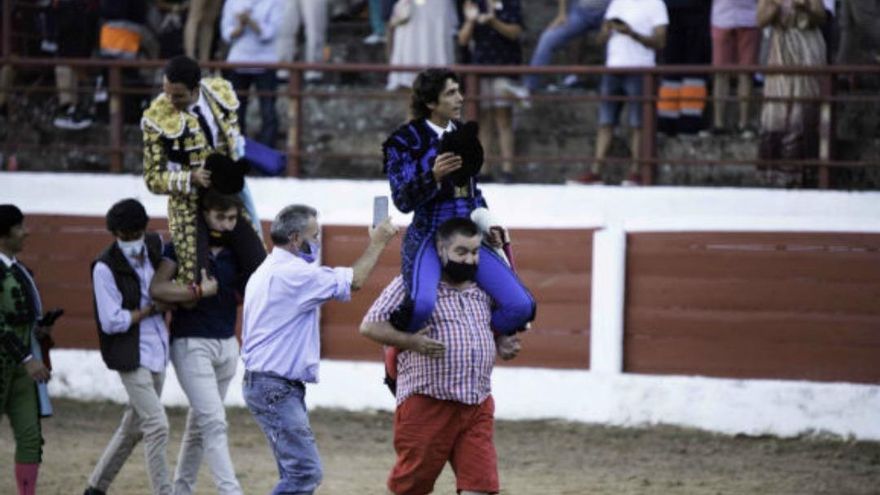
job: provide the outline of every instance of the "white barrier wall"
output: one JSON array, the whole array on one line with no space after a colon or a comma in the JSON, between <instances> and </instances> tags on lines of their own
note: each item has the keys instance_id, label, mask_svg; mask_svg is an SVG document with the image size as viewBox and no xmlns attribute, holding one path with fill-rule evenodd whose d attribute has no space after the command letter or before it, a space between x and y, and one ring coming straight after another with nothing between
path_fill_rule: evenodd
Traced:
<instances>
[{"instance_id":1,"label":"white barrier wall","mask_svg":"<svg viewBox=\"0 0 880 495\"><path fill-rule=\"evenodd\" d=\"M866 193L689 188L632 188L565 186L486 185L483 190L495 215L512 228L599 228L594 240L590 371L519 368L498 368L493 381L498 418L557 418L617 425L672 424L726 433L793 435L818 431L880 441L880 385L772 380L742 380L678 376L653 376L622 373L625 233L636 231L760 231L880 232L880 193ZM27 213L102 216L113 202L125 197L136 197L145 204L151 216L165 216L165 199L147 192L140 177L78 174L0 173L0 202L15 203ZM368 225L373 196L390 192L385 182L276 179L249 180L260 217L267 220L288 203L305 203L317 207L323 224ZM381 364L324 360L320 384L309 387L307 399L311 407L373 408L392 409L394 402L382 383ZM124 401L125 395L117 376L106 370L96 351L60 350L52 354L56 373L49 390L58 396ZM185 405L185 399L170 369L163 398L168 404ZM241 368L227 400L231 405L241 405ZM396 215L397 222L407 224L408 217Z\"/></svg>"}]
</instances>

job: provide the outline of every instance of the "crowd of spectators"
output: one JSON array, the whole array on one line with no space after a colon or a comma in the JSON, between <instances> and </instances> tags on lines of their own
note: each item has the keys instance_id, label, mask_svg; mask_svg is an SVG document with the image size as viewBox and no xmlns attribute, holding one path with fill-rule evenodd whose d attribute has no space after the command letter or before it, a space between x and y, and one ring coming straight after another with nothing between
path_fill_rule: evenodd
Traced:
<instances>
[{"instance_id":1,"label":"crowd of spectators","mask_svg":"<svg viewBox=\"0 0 880 495\"><path fill-rule=\"evenodd\" d=\"M525 33L543 26L524 23L522 0L57 0L43 3L38 25L43 53L61 58L105 57L112 58L165 58L184 53L201 61L222 59L243 64L300 61L320 63L328 60L327 37L332 19L342 10L369 27L365 45L385 45L384 57L391 66L414 65L441 66L456 63L487 65L522 65ZM606 67L634 67L658 64L731 66L820 65L828 63L880 63L880 0L558 0L556 14L539 34L528 64L533 67L549 66L560 49L576 41L605 44ZM774 101L764 105L759 121L752 112L754 88L762 83L765 96L776 97L818 95L816 78L740 73L700 77L690 74L664 76L659 84L657 108L659 131L671 134L698 134L709 137L734 133L745 140L759 137L762 158L811 156L815 105ZM529 105L530 95L545 91L543 76L482 76L479 107L482 140L490 157L499 157L500 172L487 165L487 177L509 182L514 176L514 104ZM53 123L59 128L77 130L91 126L95 101L99 101L106 75L99 77L94 99L82 72L62 64L55 68L58 111ZM257 140L272 146L279 133L274 94L287 72L244 67L224 73L243 97L241 119L244 127L249 88L258 91L261 125ZM610 74L603 77L597 89L602 96L631 98L623 123L631 128L630 151L635 163L639 156L644 93L640 77ZM597 182L623 105L619 100L601 102L594 159L581 181ZM408 91L415 75L411 71L390 71L385 89ZM325 76L316 70L302 74L307 83L319 83ZM5 67L0 82L7 86L14 75ZM805 122L808 132L792 131L793 122ZM634 166L626 182L637 182ZM144 78L134 70L126 74L132 79ZM735 119L726 112L735 101Z\"/></svg>"}]
</instances>

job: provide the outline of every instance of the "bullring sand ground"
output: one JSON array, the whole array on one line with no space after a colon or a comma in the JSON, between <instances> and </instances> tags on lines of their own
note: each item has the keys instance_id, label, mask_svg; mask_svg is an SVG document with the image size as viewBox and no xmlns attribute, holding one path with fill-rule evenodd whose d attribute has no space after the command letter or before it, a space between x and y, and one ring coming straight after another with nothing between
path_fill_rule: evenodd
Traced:
<instances>
[{"instance_id":1,"label":"bullring sand ground","mask_svg":"<svg viewBox=\"0 0 880 495\"><path fill-rule=\"evenodd\" d=\"M500 421L495 428L503 495L744 494L792 495L813 494L843 495L880 494L880 443L813 436L793 439L732 437L662 426L636 429L624 429L549 420L545 421ZM359 413L319 409L310 414L325 468L325 479L317 494L324 495L385 494L384 480L394 460L389 412ZM40 495L79 495L83 492L87 477L118 423L123 408L119 404L55 400L56 416L44 421L45 455L39 481ZM230 408L228 412L231 451L245 494L269 494L278 475L264 437L246 409ZM142 449L137 449L110 490L110 494L149 494ZM0 426L0 494L15 494L12 473L13 441L7 419ZM186 410L172 407L169 411L172 432L169 447L169 463L175 464ZM435 486L435 494L454 494L454 479L448 466ZM202 465L197 494L216 494L207 469Z\"/></svg>"}]
</instances>

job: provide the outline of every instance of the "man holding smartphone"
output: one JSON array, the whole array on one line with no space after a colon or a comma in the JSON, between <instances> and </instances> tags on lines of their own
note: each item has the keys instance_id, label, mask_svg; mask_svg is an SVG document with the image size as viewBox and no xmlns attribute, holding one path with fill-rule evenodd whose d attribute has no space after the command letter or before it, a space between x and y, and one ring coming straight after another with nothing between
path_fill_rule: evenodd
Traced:
<instances>
[{"instance_id":1,"label":"man holding smartphone","mask_svg":"<svg viewBox=\"0 0 880 495\"><path fill-rule=\"evenodd\" d=\"M318 263L320 251L318 213L314 208L304 205L292 205L283 209L272 222L270 234L275 247L250 278L245 289L243 312L242 357L246 369L243 386L243 396L249 409L265 434L277 461L280 479L272 493L311 494L322 481L322 467L309 422L305 404L305 384L318 382L320 356L320 335L317 310L328 300L348 301L351 293L363 287L384 249L398 231L388 218L369 230L370 242L362 255L349 267L323 267Z\"/></svg>"}]
</instances>

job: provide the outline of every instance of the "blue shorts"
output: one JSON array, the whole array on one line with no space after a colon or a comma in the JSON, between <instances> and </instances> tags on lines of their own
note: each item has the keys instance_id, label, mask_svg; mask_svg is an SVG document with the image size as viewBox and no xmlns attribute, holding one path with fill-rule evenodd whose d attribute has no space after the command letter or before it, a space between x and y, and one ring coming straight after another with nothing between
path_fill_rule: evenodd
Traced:
<instances>
[{"instance_id":1,"label":"blue shorts","mask_svg":"<svg viewBox=\"0 0 880 495\"><path fill-rule=\"evenodd\" d=\"M637 75L604 74L600 86L600 95L604 97L611 96L618 96L641 97L643 93L643 76ZM623 101L601 101L599 111L599 126L612 126L617 125L620 111ZM627 103L628 125L632 128L640 128L642 123L642 110L644 102L636 101L631 101Z\"/></svg>"}]
</instances>

